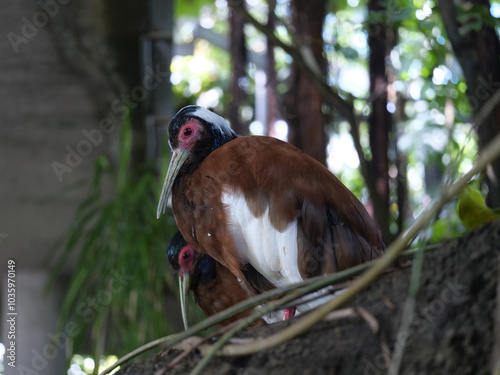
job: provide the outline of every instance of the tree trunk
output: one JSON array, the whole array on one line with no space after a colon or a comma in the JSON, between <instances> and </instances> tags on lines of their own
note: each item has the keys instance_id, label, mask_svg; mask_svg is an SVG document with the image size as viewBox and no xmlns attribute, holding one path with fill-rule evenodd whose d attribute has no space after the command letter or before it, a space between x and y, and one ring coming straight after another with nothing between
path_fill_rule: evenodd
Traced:
<instances>
[{"instance_id":1,"label":"tree trunk","mask_svg":"<svg viewBox=\"0 0 500 375\"><path fill-rule=\"evenodd\" d=\"M403 232L405 220L412 215L408 197L408 180L407 176L408 164L408 155L404 154L398 149L397 144L400 135L404 133L404 124L407 119L405 109L407 100L404 95L394 92L396 107L396 111L394 114L394 124L402 124L394 126L393 130L395 137L394 145L395 155L395 164L397 175L395 179L396 187L397 205L398 209L397 216L397 233Z\"/></svg>"},{"instance_id":2,"label":"tree trunk","mask_svg":"<svg viewBox=\"0 0 500 375\"><path fill-rule=\"evenodd\" d=\"M229 108L229 119L232 129L239 135L249 135L248 124L244 124L241 120L239 112L240 107L246 95L244 90L241 88L240 83L241 78L245 77L245 68L247 60L244 29L244 21L242 15L236 10L230 6L229 14L230 34L230 54L232 63L231 82L231 87L230 92L231 98Z\"/></svg>"},{"instance_id":3,"label":"tree trunk","mask_svg":"<svg viewBox=\"0 0 500 375\"><path fill-rule=\"evenodd\" d=\"M388 81L385 61L391 48L388 36L388 26L384 23L375 21L368 24L368 44L370 51L369 64L371 111L368 118L370 146L372 154L372 158L370 164L375 173L376 189L382 202L380 207L384 208L375 214L375 218L385 241L389 244L393 236L389 229L390 222L389 213L389 160L388 156L389 144L389 134L392 130L392 118L387 109L387 93ZM371 14L379 14L385 11L384 5L386 1L376 0L370 0L368 3L368 9Z\"/></svg>"},{"instance_id":4,"label":"tree trunk","mask_svg":"<svg viewBox=\"0 0 500 375\"><path fill-rule=\"evenodd\" d=\"M277 77L275 65L274 43L267 37L267 51L268 59L266 91L267 99L266 135L272 136L276 136L274 125L277 119L278 108L277 105L278 100L277 85ZM274 32L276 20L275 12L276 0L268 0L268 21L267 26L270 31Z\"/></svg>"},{"instance_id":5,"label":"tree trunk","mask_svg":"<svg viewBox=\"0 0 500 375\"><path fill-rule=\"evenodd\" d=\"M286 102L286 111L282 115L289 126L288 141L322 163L326 165L326 152L327 138L325 130L326 119L322 109L322 96L316 87L293 62L292 66L291 83ZM326 13L326 0L313 0L309 1L293 0L291 4L292 10L292 22L294 29L294 37L299 45L303 46L303 53L305 48L322 72L326 72L326 61L323 56L323 40L322 33L323 23Z\"/></svg>"},{"instance_id":6,"label":"tree trunk","mask_svg":"<svg viewBox=\"0 0 500 375\"><path fill-rule=\"evenodd\" d=\"M464 34L460 29L467 21L460 22L457 17L458 9L453 0L438 0L438 4L448 36L456 56L462 68L467 85L467 94L474 116L478 114L483 106L500 86L500 44L494 28L486 23L482 23L479 30L473 29ZM500 207L500 158L490 164L484 176L485 181L489 188L487 203L493 207ZM500 133L500 104L497 104L494 109L482 124L477 128L480 151L496 134ZM479 7L486 7L485 13L489 14L490 3L486 0L471 0L472 4Z\"/></svg>"}]
</instances>

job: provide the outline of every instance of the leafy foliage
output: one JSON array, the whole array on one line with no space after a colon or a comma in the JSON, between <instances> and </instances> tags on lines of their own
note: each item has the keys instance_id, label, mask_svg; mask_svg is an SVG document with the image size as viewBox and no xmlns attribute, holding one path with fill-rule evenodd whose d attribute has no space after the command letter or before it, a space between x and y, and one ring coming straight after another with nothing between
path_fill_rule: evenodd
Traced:
<instances>
[{"instance_id":1,"label":"leafy foliage","mask_svg":"<svg viewBox=\"0 0 500 375\"><path fill-rule=\"evenodd\" d=\"M500 219L500 209L492 209L486 206L485 200L480 191L470 185L460 192L457 207L459 217L465 227L469 230L473 230L487 223Z\"/></svg>"},{"instance_id":2,"label":"leafy foliage","mask_svg":"<svg viewBox=\"0 0 500 375\"><path fill-rule=\"evenodd\" d=\"M57 271L61 270L62 266L77 252L78 256L60 318L61 328L70 322L79 333L74 339L74 351L80 353L88 352L88 347L92 347L94 358L99 358L105 348L116 350L115 355L133 349L146 341L171 332L172 328L166 318L166 298L173 295L176 289L173 275L169 271L165 256L166 244L174 232L173 219L165 216L160 220L156 219L157 196L161 187L156 176L148 170L134 175L129 170L131 150L131 125L127 122L123 125L120 143L118 169L113 169L106 158L100 157L96 160L94 177L88 197L79 206L64 238L60 244ZM104 185L109 186L109 180L115 190L109 200L105 198Z\"/></svg>"}]
</instances>

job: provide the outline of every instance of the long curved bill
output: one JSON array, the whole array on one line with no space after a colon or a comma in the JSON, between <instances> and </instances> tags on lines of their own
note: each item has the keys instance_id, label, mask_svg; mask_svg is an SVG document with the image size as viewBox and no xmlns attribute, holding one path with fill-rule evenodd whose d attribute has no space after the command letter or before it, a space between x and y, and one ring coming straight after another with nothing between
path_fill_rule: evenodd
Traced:
<instances>
[{"instance_id":1,"label":"long curved bill","mask_svg":"<svg viewBox=\"0 0 500 375\"><path fill-rule=\"evenodd\" d=\"M170 196L173 184L181 167L190 154L187 150L180 149L173 151L172 156L162 190L160 197L158 206L157 211L157 218L159 219L162 213L165 213L166 208L169 196Z\"/></svg>"},{"instance_id":2,"label":"long curved bill","mask_svg":"<svg viewBox=\"0 0 500 375\"><path fill-rule=\"evenodd\" d=\"M183 274L179 276L180 297L181 309L182 317L185 330L189 328L187 312L187 298L189 289L190 281L190 277L188 272L184 272Z\"/></svg>"}]
</instances>

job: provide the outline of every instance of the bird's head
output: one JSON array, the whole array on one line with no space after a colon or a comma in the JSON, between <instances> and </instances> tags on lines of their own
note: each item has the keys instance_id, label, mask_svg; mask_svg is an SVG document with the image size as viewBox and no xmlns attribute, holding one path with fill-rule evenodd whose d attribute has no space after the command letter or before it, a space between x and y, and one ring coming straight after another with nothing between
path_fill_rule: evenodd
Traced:
<instances>
[{"instance_id":1,"label":"bird's head","mask_svg":"<svg viewBox=\"0 0 500 375\"><path fill-rule=\"evenodd\" d=\"M169 143L172 151L172 155L170 163L161 194L156 216L159 218L161 214L165 212L167 202L170 195L174 182L178 175L186 175L193 172L210 153L217 148L237 137L226 121L221 117L205 108L192 105L183 108L175 115L169 125L168 130Z\"/></svg>"},{"instance_id":2,"label":"bird's head","mask_svg":"<svg viewBox=\"0 0 500 375\"><path fill-rule=\"evenodd\" d=\"M211 282L215 276L215 260L209 256L197 253L192 247L188 245L181 233L178 231L173 237L167 247L167 259L171 267L177 274L179 278L180 297L182 317L185 328L188 329L187 306L187 298L189 290L196 289L199 284L203 284Z\"/></svg>"},{"instance_id":3,"label":"bird's head","mask_svg":"<svg viewBox=\"0 0 500 375\"><path fill-rule=\"evenodd\" d=\"M191 283L192 278L191 275L196 274L197 266L197 261L198 255L191 246L190 247L182 236L180 232L177 232L170 242L167 248L167 258L171 268L179 275L179 294L181 305L182 316L185 329L188 329L187 308L187 296L192 286Z\"/></svg>"}]
</instances>

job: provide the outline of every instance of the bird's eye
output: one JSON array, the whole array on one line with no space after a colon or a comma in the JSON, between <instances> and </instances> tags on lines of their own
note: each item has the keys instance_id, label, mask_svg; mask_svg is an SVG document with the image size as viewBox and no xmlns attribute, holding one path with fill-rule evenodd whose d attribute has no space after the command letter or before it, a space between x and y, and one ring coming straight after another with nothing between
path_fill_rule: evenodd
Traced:
<instances>
[{"instance_id":1,"label":"bird's eye","mask_svg":"<svg viewBox=\"0 0 500 375\"><path fill-rule=\"evenodd\" d=\"M191 136L192 132L193 132L192 128L188 127L184 129L183 133L184 137L188 137Z\"/></svg>"},{"instance_id":2,"label":"bird's eye","mask_svg":"<svg viewBox=\"0 0 500 375\"><path fill-rule=\"evenodd\" d=\"M189 260L191 258L192 254L189 252L187 251L182 253L182 258L185 260Z\"/></svg>"}]
</instances>

